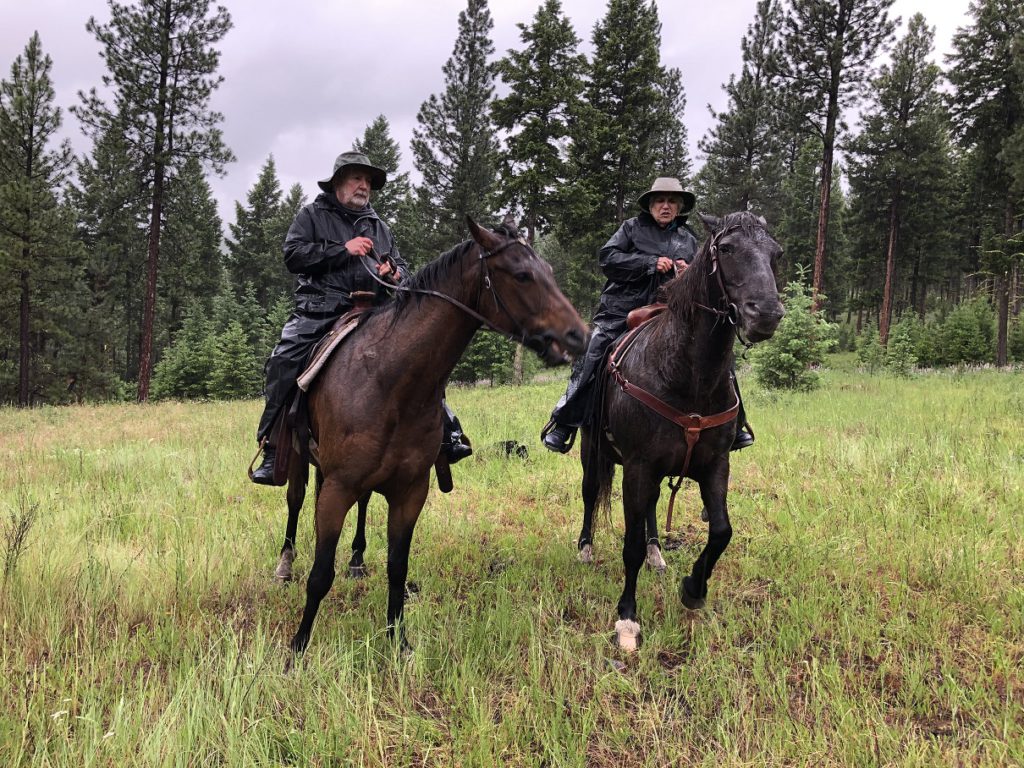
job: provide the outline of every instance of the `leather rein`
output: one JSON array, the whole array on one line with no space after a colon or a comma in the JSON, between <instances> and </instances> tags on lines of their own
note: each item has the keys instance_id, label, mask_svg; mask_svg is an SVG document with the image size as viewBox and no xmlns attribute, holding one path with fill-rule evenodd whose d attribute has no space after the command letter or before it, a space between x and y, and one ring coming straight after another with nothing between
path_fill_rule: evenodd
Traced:
<instances>
[{"instance_id":1,"label":"leather rein","mask_svg":"<svg viewBox=\"0 0 1024 768\"><path fill-rule=\"evenodd\" d=\"M730 381L736 402L727 410L706 416L695 413L683 413L646 390L631 382L626 378L620 367L625 356L642 333L653 325L654 315L627 333L616 346L608 361L607 370L624 393L637 400L649 409L683 429L686 448L684 460L675 482L669 481L671 492L666 523L666 533L670 532L674 500L689 467L694 448L704 430L725 425L738 416L740 401L734 380L730 374ZM738 310L729 298L718 262L718 241L735 226L718 231L712 238L709 249L712 264L708 277L715 275L720 289L719 304L726 306L718 309L697 304L698 308L727 319L739 334L736 320ZM742 336L740 341L749 346Z\"/></svg>"},{"instance_id":2,"label":"leather rein","mask_svg":"<svg viewBox=\"0 0 1024 768\"><path fill-rule=\"evenodd\" d=\"M485 290L489 290L496 306L505 314L516 328L516 332L509 332L499 328L492 322L475 310L451 296L436 290L423 288L412 288L382 280L372 268L367 265L366 258L361 256L360 261L367 273L378 283L391 290L414 294L433 296L444 300L479 322L490 330L515 342L526 344L533 337L526 333L522 326L512 315L494 287L488 269L487 260L514 244L520 244L527 248L533 257L540 258L526 242L520 239L510 238L493 250L486 250L477 243L480 254L478 258L481 264L481 280L477 295L477 303ZM386 262L390 264L393 271L397 272L397 265L388 253L380 257L372 248L370 254L376 264Z\"/></svg>"}]
</instances>

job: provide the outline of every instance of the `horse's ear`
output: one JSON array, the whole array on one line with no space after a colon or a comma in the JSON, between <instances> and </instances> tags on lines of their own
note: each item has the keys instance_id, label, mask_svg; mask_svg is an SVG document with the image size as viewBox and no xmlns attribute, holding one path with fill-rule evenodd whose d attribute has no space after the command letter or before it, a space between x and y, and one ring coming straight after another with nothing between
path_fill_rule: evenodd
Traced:
<instances>
[{"instance_id":1,"label":"horse's ear","mask_svg":"<svg viewBox=\"0 0 1024 768\"><path fill-rule=\"evenodd\" d=\"M698 216L707 230L709 234L713 234L720 230L722 225L722 219L712 215L698 214Z\"/></svg>"},{"instance_id":2,"label":"horse's ear","mask_svg":"<svg viewBox=\"0 0 1024 768\"><path fill-rule=\"evenodd\" d=\"M496 247L499 243L498 238L490 231L480 226L467 214L466 221L471 237L475 242L486 250L490 250Z\"/></svg>"}]
</instances>

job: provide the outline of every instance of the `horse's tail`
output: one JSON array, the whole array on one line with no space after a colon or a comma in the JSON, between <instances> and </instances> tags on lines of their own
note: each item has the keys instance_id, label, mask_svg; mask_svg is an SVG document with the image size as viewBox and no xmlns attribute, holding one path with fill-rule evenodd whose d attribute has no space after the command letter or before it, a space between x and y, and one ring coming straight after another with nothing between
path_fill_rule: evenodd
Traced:
<instances>
[{"instance_id":1,"label":"horse's tail","mask_svg":"<svg viewBox=\"0 0 1024 768\"><path fill-rule=\"evenodd\" d=\"M583 444L584 494L585 504L589 495L593 493L593 509L600 510L602 517L609 522L611 517L611 494L615 468L615 463L605 434L606 426L606 409L605 405L608 377L602 366L597 376L588 427L585 428Z\"/></svg>"}]
</instances>

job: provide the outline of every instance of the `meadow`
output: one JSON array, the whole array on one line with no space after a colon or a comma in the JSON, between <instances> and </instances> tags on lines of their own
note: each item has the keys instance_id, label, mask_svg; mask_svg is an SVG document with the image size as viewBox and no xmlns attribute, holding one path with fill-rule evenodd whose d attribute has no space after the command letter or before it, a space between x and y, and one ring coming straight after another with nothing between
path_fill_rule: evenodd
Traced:
<instances>
[{"instance_id":1,"label":"meadow","mask_svg":"<svg viewBox=\"0 0 1024 768\"><path fill-rule=\"evenodd\" d=\"M307 653L287 672L287 645L300 617L313 540L311 507L300 520L296 583L281 585L271 579L285 528L283 490L252 486L245 477L260 403L249 401L0 410L0 766L980 766L1024 765L1024 373L991 370L925 373L899 380L833 368L813 394L764 393L744 374L744 393L758 442L733 458L730 506L734 535L714 574L705 610L690 613L678 602L677 586L706 540L695 485L686 483L674 512L683 546L666 554L667 573L641 572L638 595L644 645L628 657L610 643L621 581L621 506L596 531L594 566L576 562L580 510L578 447L566 457L542 450L537 435L565 382L560 375L527 387L453 388L448 393L477 451L454 469L456 489L446 496L433 486L413 541L405 627L415 652L400 654L383 634L386 601L384 505L377 497L370 508L367 580L343 576L355 515L346 522L335 584L321 608ZM506 457L498 444L511 439L529 446L528 458Z\"/></svg>"}]
</instances>

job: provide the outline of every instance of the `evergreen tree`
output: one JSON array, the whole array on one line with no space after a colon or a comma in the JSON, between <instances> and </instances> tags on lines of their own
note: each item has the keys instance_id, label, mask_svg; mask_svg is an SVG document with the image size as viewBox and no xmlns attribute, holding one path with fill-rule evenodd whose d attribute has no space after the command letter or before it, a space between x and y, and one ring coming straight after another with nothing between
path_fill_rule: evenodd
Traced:
<instances>
[{"instance_id":1,"label":"evergreen tree","mask_svg":"<svg viewBox=\"0 0 1024 768\"><path fill-rule=\"evenodd\" d=\"M0 276L1 295L0 317L5 324L17 314L17 403L27 407L42 383L42 374L33 377L32 366L42 353L48 331L54 331L53 311L61 311L65 298L71 298L80 274L71 237L74 230L58 204L57 193L73 160L67 140L51 149L62 122L60 110L54 106L55 94L50 76L53 60L43 52L39 36L36 32L11 67L9 80L0 81ZM5 298L18 296L16 313ZM9 356L9 350L1 350L0 355ZM0 396L5 399L12 393L2 392Z\"/></svg>"},{"instance_id":2,"label":"evergreen tree","mask_svg":"<svg viewBox=\"0 0 1024 768\"><path fill-rule=\"evenodd\" d=\"M688 134L682 118L685 110L686 98L680 71L674 67L665 71L664 79L659 83L661 116L652 142L653 158L653 167L652 176L665 176L678 178L685 186L690 176L690 161L688 149Z\"/></svg>"},{"instance_id":3,"label":"evergreen tree","mask_svg":"<svg viewBox=\"0 0 1024 768\"><path fill-rule=\"evenodd\" d=\"M282 247L285 232L280 234L277 226L282 206L282 195L272 154L262 167L256 182L248 191L245 206L235 201L235 222L229 225L230 237L226 239L227 251L227 269L230 282L237 295L241 295L244 285L248 282L254 286L258 304L264 314L280 295L287 292L292 282L291 276L283 266Z\"/></svg>"},{"instance_id":4,"label":"evergreen tree","mask_svg":"<svg viewBox=\"0 0 1024 768\"><path fill-rule=\"evenodd\" d=\"M915 211L931 211L938 207L948 184L948 164L936 152L949 151L945 140L946 120L937 86L941 71L928 60L932 53L934 34L926 25L923 15L917 14L910 21L907 34L896 46L891 65L883 66L872 87L872 106L863 117L863 130L851 144L851 183L863 202L862 213L876 219L876 229L883 231L885 262L881 309L878 326L880 344L887 347L894 300L897 258L904 250L903 235L912 236Z\"/></svg>"},{"instance_id":5,"label":"evergreen tree","mask_svg":"<svg viewBox=\"0 0 1024 768\"><path fill-rule=\"evenodd\" d=\"M362 138L354 142L354 149L365 154L372 164L386 170L388 181L384 188L373 193L372 206L375 212L389 225L400 245L399 235L395 228L401 228L401 215L408 204L411 191L411 185L408 172L399 172L401 164L401 152L398 144L391 136L389 123L384 115L379 115L365 130Z\"/></svg>"},{"instance_id":6,"label":"evergreen tree","mask_svg":"<svg viewBox=\"0 0 1024 768\"><path fill-rule=\"evenodd\" d=\"M490 35L493 24L486 0L467 0L467 7L458 16L458 33L452 54L443 67L445 89L441 96L432 95L420 106L411 144L415 166L422 176L422 183L417 189L416 219L422 233L415 243L405 244L413 263L423 263L467 237L466 215L482 221L492 214L497 164L497 141L490 116L494 76L488 58L495 51Z\"/></svg>"},{"instance_id":7,"label":"evergreen tree","mask_svg":"<svg viewBox=\"0 0 1024 768\"><path fill-rule=\"evenodd\" d=\"M1008 362L1007 345L1011 276L1021 263L1021 249L1012 242L1021 228L1020 196L1024 193L1024 31L1024 18L1017 0L978 0L969 6L974 24L958 30L953 39L953 53L946 58L950 67L948 76L955 89L952 104L953 119L961 144L973 153L976 172L971 184L976 188L973 220L983 268L994 276L998 321L996 363L1003 366Z\"/></svg>"},{"instance_id":8,"label":"evergreen tree","mask_svg":"<svg viewBox=\"0 0 1024 768\"><path fill-rule=\"evenodd\" d=\"M178 174L169 180L167 193L166 220L161 249L163 267L159 276L158 302L160 325L168 335L161 340L160 349L168 344L170 333L180 327L185 306L190 303L197 303L210 308L213 299L221 289L225 279L221 253L221 222L213 195L197 159L189 158Z\"/></svg>"},{"instance_id":9,"label":"evergreen tree","mask_svg":"<svg viewBox=\"0 0 1024 768\"><path fill-rule=\"evenodd\" d=\"M501 194L506 206L522 210L530 243L559 216L561 208L561 189L570 175L564 150L569 137L568 116L578 103L585 58L577 52L580 41L567 17L563 13L560 0L546 0L536 12L531 25L518 24L523 48L511 51L496 64L496 70L509 89L509 95L494 102L492 112L496 126L508 133L501 177Z\"/></svg>"},{"instance_id":10,"label":"evergreen tree","mask_svg":"<svg viewBox=\"0 0 1024 768\"><path fill-rule=\"evenodd\" d=\"M103 46L103 56L109 73L103 77L104 86L111 92L115 107L108 106L94 87L88 94L80 93L82 104L74 110L93 139L105 134L111 123L124 119L127 139L141 159L150 210L146 278L139 358L138 400L147 400L153 361L153 335L156 310L160 243L168 179L190 158L197 158L220 173L225 163L233 159L217 127L223 116L209 110L209 99L222 80L216 73L220 53L212 47L223 38L232 24L227 10L219 6L210 13L210 0L138 0L138 5L126 5L110 0L111 22L102 26L92 16L86 27Z\"/></svg>"},{"instance_id":11,"label":"evergreen tree","mask_svg":"<svg viewBox=\"0 0 1024 768\"><path fill-rule=\"evenodd\" d=\"M723 213L736 210L753 210L775 223L779 211L785 142L780 114L781 104L778 96L779 38L781 11L777 0L759 0L757 8L757 16L742 39L743 65L739 78L731 77L724 89L729 96L728 110L722 113L710 112L717 122L698 146L708 157L699 175L699 186L703 209Z\"/></svg>"},{"instance_id":12,"label":"evergreen tree","mask_svg":"<svg viewBox=\"0 0 1024 768\"><path fill-rule=\"evenodd\" d=\"M802 106L798 113L805 116L810 128L821 140L822 152L820 160L820 194L812 286L815 295L824 291L826 250L830 210L835 143L840 126L840 112L854 102L870 73L876 54L893 34L895 23L887 16L894 0L792 0L784 19L784 48L786 57L781 72Z\"/></svg>"},{"instance_id":13,"label":"evergreen tree","mask_svg":"<svg viewBox=\"0 0 1024 768\"><path fill-rule=\"evenodd\" d=\"M85 327L92 339L92 353L98 365L126 382L138 377L138 356L144 291L146 238L146 207L140 166L120 124L115 121L94 143L91 155L77 162L78 186L70 188L69 195L78 214L78 236L87 252L86 283L90 304L89 320Z\"/></svg>"}]
</instances>

